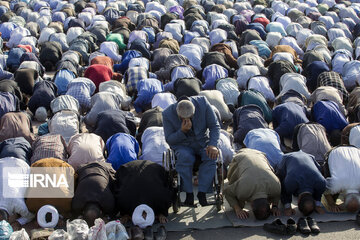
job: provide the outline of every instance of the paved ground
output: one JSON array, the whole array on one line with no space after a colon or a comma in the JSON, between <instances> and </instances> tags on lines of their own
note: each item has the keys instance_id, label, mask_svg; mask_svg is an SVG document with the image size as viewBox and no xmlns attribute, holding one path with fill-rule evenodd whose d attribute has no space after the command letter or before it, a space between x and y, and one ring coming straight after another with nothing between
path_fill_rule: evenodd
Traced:
<instances>
[{"instance_id":1,"label":"paved ground","mask_svg":"<svg viewBox=\"0 0 360 240\"><path fill-rule=\"evenodd\" d=\"M284 237L269 233L265 232L261 227L248 228L250 227L238 228L226 228L207 230L195 230L184 232L169 232L167 239L172 240L177 240L182 239L186 240L195 239L217 240L222 239L254 239L258 240L265 239L301 239L306 238L306 239L329 240L360 240L360 227L356 225L355 221L349 221L347 222L342 222L320 223L319 226L321 229L321 233L318 235L312 235L306 236L298 233L294 236L290 237Z\"/></svg>"}]
</instances>

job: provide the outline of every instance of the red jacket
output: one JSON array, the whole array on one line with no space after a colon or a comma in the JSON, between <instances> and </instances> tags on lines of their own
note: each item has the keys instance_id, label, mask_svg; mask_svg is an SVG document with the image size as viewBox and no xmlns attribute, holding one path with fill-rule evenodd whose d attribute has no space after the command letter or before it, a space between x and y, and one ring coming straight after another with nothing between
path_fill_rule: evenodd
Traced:
<instances>
[{"instance_id":1,"label":"red jacket","mask_svg":"<svg viewBox=\"0 0 360 240\"><path fill-rule=\"evenodd\" d=\"M98 90L100 83L111 80L113 76L113 74L112 69L104 65L98 64L94 64L87 68L87 69L85 72L84 77L88 78L92 80L96 86L96 91L94 92L98 92Z\"/></svg>"}]
</instances>

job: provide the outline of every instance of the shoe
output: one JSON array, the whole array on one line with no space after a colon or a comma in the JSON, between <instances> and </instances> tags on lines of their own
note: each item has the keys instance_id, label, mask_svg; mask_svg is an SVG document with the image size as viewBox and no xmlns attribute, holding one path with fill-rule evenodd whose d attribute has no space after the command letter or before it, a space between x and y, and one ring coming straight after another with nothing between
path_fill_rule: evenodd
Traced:
<instances>
[{"instance_id":1,"label":"shoe","mask_svg":"<svg viewBox=\"0 0 360 240\"><path fill-rule=\"evenodd\" d=\"M209 205L206 198L206 193L202 192L198 192L197 197L201 206L207 206Z\"/></svg>"},{"instance_id":2,"label":"shoe","mask_svg":"<svg viewBox=\"0 0 360 240\"><path fill-rule=\"evenodd\" d=\"M360 211L359 211L356 216L356 222L360 227Z\"/></svg>"},{"instance_id":3,"label":"shoe","mask_svg":"<svg viewBox=\"0 0 360 240\"><path fill-rule=\"evenodd\" d=\"M287 221L286 228L288 234L290 235L294 235L296 233L297 227L295 220L293 218L289 218Z\"/></svg>"},{"instance_id":4,"label":"shoe","mask_svg":"<svg viewBox=\"0 0 360 240\"><path fill-rule=\"evenodd\" d=\"M277 218L271 223L265 223L263 227L264 230L272 233L284 235L287 235L287 229L286 225L283 224L279 218Z\"/></svg>"},{"instance_id":5,"label":"shoe","mask_svg":"<svg viewBox=\"0 0 360 240\"><path fill-rule=\"evenodd\" d=\"M187 206L194 206L194 194L192 193L186 193L186 199L182 205Z\"/></svg>"},{"instance_id":6,"label":"shoe","mask_svg":"<svg viewBox=\"0 0 360 240\"><path fill-rule=\"evenodd\" d=\"M153 231L152 226L149 226L145 228L144 233L144 239L147 240L152 240L154 239L154 235Z\"/></svg>"},{"instance_id":7,"label":"shoe","mask_svg":"<svg viewBox=\"0 0 360 240\"><path fill-rule=\"evenodd\" d=\"M297 227L298 231L302 233L303 234L310 234L311 232L311 230L306 219L302 217L298 219Z\"/></svg>"},{"instance_id":8,"label":"shoe","mask_svg":"<svg viewBox=\"0 0 360 240\"><path fill-rule=\"evenodd\" d=\"M312 233L316 234L320 233L320 229L318 225L317 226L317 222L313 219L314 218L308 217L306 219L310 228Z\"/></svg>"},{"instance_id":9,"label":"shoe","mask_svg":"<svg viewBox=\"0 0 360 240\"><path fill-rule=\"evenodd\" d=\"M165 240L167 237L167 232L165 228L165 226L161 225L163 226L160 226L157 230L157 231L155 235L155 240Z\"/></svg>"},{"instance_id":10,"label":"shoe","mask_svg":"<svg viewBox=\"0 0 360 240\"><path fill-rule=\"evenodd\" d=\"M142 230L142 229L139 228L141 227L135 226L131 228L131 232L132 238L134 240L143 240L144 238L144 234Z\"/></svg>"}]
</instances>

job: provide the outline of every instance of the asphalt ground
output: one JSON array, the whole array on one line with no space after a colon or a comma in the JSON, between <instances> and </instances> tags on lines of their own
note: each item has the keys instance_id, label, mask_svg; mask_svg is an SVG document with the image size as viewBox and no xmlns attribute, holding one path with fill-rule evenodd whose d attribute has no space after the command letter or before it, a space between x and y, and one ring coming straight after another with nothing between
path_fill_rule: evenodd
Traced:
<instances>
[{"instance_id":1,"label":"asphalt ground","mask_svg":"<svg viewBox=\"0 0 360 240\"><path fill-rule=\"evenodd\" d=\"M360 240L360 227L353 221L347 221L345 222L334 222L320 223L318 224L321 230L320 234L316 235L308 235L308 236L297 233L293 236L283 236L270 233L263 230L262 227L249 227L231 228L233 227L205 230L193 230L181 232L168 232L167 239L172 240L182 240L201 239L208 240L231 239L248 239L252 240L271 239L305 239L328 240Z\"/></svg>"}]
</instances>

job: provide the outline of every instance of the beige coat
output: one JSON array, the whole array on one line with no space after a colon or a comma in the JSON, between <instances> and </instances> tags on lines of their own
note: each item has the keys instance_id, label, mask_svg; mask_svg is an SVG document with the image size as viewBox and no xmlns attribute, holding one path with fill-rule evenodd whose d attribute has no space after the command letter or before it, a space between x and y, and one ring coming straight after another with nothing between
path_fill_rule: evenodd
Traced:
<instances>
[{"instance_id":1,"label":"beige coat","mask_svg":"<svg viewBox=\"0 0 360 240\"><path fill-rule=\"evenodd\" d=\"M253 149L246 148L240 150L234 157L229 166L228 176L229 182L228 186L224 190L224 194L231 207L237 204L242 208L244 207L246 202L261 198L267 198L272 203L277 204L280 199L281 189L280 181L274 173L265 155L261 152Z\"/></svg>"}]
</instances>

